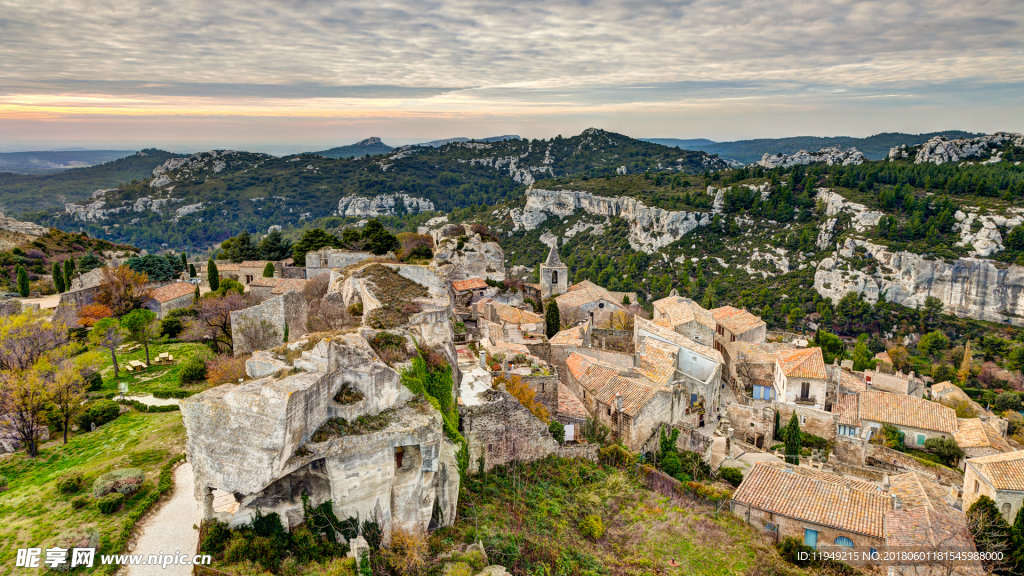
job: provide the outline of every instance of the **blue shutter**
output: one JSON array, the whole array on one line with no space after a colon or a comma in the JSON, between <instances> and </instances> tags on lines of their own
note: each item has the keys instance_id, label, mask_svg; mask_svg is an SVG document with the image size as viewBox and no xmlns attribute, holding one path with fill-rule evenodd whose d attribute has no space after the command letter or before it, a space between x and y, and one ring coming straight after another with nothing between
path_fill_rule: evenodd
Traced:
<instances>
[{"instance_id":1,"label":"blue shutter","mask_svg":"<svg viewBox=\"0 0 1024 576\"><path fill-rule=\"evenodd\" d=\"M806 529L805 530L804 544L812 548L816 549L818 532L814 530Z\"/></svg>"}]
</instances>

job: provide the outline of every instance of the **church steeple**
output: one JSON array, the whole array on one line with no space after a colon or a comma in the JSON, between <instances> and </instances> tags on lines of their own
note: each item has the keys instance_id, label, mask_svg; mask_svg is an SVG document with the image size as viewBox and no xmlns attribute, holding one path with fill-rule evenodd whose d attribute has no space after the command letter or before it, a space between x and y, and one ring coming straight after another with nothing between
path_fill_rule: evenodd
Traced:
<instances>
[{"instance_id":1,"label":"church steeple","mask_svg":"<svg viewBox=\"0 0 1024 576\"><path fill-rule=\"evenodd\" d=\"M564 266L560 260L558 252L558 238L555 238L545 262L545 267L560 267Z\"/></svg>"},{"instance_id":2,"label":"church steeple","mask_svg":"<svg viewBox=\"0 0 1024 576\"><path fill-rule=\"evenodd\" d=\"M562 294L568 292L568 269L561 261L558 252L558 238L556 237L552 245L546 260L540 267L540 279L542 296L546 298L553 295Z\"/></svg>"}]
</instances>

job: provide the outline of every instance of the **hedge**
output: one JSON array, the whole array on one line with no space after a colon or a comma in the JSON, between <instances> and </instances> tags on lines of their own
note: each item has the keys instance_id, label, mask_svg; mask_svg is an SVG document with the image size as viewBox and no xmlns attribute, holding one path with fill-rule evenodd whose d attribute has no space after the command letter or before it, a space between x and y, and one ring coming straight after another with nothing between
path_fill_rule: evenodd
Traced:
<instances>
[{"instance_id":1,"label":"hedge","mask_svg":"<svg viewBox=\"0 0 1024 576\"><path fill-rule=\"evenodd\" d=\"M179 399L183 399L197 393L196 391L191 391L180 389L160 389L153 392L153 397L160 399L168 399L172 398Z\"/></svg>"},{"instance_id":2,"label":"hedge","mask_svg":"<svg viewBox=\"0 0 1024 576\"><path fill-rule=\"evenodd\" d=\"M140 412L149 413L161 413L175 411L180 411L180 406L176 404L162 406L148 405L135 400L130 400L126 399L124 400L119 400L120 403L128 405Z\"/></svg>"},{"instance_id":3,"label":"hedge","mask_svg":"<svg viewBox=\"0 0 1024 576\"><path fill-rule=\"evenodd\" d=\"M70 494L79 491L83 483L83 476L81 472L68 472L60 477L57 482L57 488L61 493Z\"/></svg>"},{"instance_id":4,"label":"hedge","mask_svg":"<svg viewBox=\"0 0 1024 576\"><path fill-rule=\"evenodd\" d=\"M125 495L121 493L115 492L101 498L96 501L96 506L99 511L104 514L111 514L117 511L123 504L125 499Z\"/></svg>"}]
</instances>

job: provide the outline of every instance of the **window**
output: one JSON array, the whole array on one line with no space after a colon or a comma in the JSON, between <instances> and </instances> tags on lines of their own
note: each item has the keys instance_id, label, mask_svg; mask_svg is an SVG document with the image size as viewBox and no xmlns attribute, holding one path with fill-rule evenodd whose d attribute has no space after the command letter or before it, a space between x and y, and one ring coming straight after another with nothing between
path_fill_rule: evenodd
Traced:
<instances>
[{"instance_id":1,"label":"window","mask_svg":"<svg viewBox=\"0 0 1024 576\"><path fill-rule=\"evenodd\" d=\"M542 394L545 390L545 384L544 382L540 383L542 384Z\"/></svg>"},{"instance_id":2,"label":"window","mask_svg":"<svg viewBox=\"0 0 1024 576\"><path fill-rule=\"evenodd\" d=\"M611 410L609 406L607 409L607 413L610 417L611 414Z\"/></svg>"},{"instance_id":3,"label":"window","mask_svg":"<svg viewBox=\"0 0 1024 576\"><path fill-rule=\"evenodd\" d=\"M926 437L922 434L918 434L917 437L917 444L922 447L925 443Z\"/></svg>"},{"instance_id":4,"label":"window","mask_svg":"<svg viewBox=\"0 0 1024 576\"><path fill-rule=\"evenodd\" d=\"M1012 519L1011 512L1011 503L1005 503L1001 506L1001 510L1004 517L1008 519Z\"/></svg>"},{"instance_id":5,"label":"window","mask_svg":"<svg viewBox=\"0 0 1024 576\"><path fill-rule=\"evenodd\" d=\"M802 415L801 415L800 419L801 425L807 424L806 423L806 416Z\"/></svg>"},{"instance_id":6,"label":"window","mask_svg":"<svg viewBox=\"0 0 1024 576\"><path fill-rule=\"evenodd\" d=\"M877 549L875 548L871 548L869 549L872 560L873 558L874 560L877 555Z\"/></svg>"},{"instance_id":7,"label":"window","mask_svg":"<svg viewBox=\"0 0 1024 576\"><path fill-rule=\"evenodd\" d=\"M551 284L553 285L557 285L558 283L558 272L556 271L552 271L551 278Z\"/></svg>"},{"instance_id":8,"label":"window","mask_svg":"<svg viewBox=\"0 0 1024 576\"><path fill-rule=\"evenodd\" d=\"M870 375L866 375L865 378L866 383L870 384L872 380L872 378Z\"/></svg>"},{"instance_id":9,"label":"window","mask_svg":"<svg viewBox=\"0 0 1024 576\"><path fill-rule=\"evenodd\" d=\"M979 491L980 485L978 480L975 480L974 485L974 492L976 493Z\"/></svg>"},{"instance_id":10,"label":"window","mask_svg":"<svg viewBox=\"0 0 1024 576\"><path fill-rule=\"evenodd\" d=\"M602 302L600 303L599 304L599 308L602 309L604 308L604 303Z\"/></svg>"},{"instance_id":11,"label":"window","mask_svg":"<svg viewBox=\"0 0 1024 576\"><path fill-rule=\"evenodd\" d=\"M853 541L849 538L845 536L840 536L834 539L834 543L838 546L851 547L855 546L854 545Z\"/></svg>"},{"instance_id":12,"label":"window","mask_svg":"<svg viewBox=\"0 0 1024 576\"><path fill-rule=\"evenodd\" d=\"M817 541L817 537L818 533L814 530L806 529L805 530L804 544L812 548L816 549Z\"/></svg>"}]
</instances>

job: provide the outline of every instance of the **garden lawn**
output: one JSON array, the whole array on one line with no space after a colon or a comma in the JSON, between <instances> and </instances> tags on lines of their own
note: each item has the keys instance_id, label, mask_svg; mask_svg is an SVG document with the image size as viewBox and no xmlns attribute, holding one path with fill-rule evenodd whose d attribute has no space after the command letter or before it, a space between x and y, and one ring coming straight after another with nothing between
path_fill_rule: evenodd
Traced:
<instances>
[{"instance_id":1,"label":"garden lawn","mask_svg":"<svg viewBox=\"0 0 1024 576\"><path fill-rule=\"evenodd\" d=\"M150 344L150 358L153 362L160 353L167 352L175 357L174 364L168 365L153 364L142 372L125 372L124 367L128 361L135 360L145 363L145 350L141 349L127 354L118 353L117 358L121 368L118 379L114 379L109 350L98 348L102 359L101 372L103 379L102 394L118 393L118 385L123 382L128 384L130 395L139 395L150 394L157 390L166 389L177 389L182 387L178 379L178 372L186 359L197 354L203 354L212 357L207 347L201 344L191 343ZM206 386L205 382L199 382L185 387L190 390L201 390Z\"/></svg>"},{"instance_id":2,"label":"garden lawn","mask_svg":"<svg viewBox=\"0 0 1024 576\"><path fill-rule=\"evenodd\" d=\"M100 530L101 540L99 553L120 552L112 548L126 524L131 524L129 514L141 508L157 488L161 466L184 451L185 432L179 412L144 414L133 410L92 432L80 433L70 438L67 445L60 444L60 439L45 444L36 458L30 460L23 451L0 458L0 474L9 478L9 490L0 494L0 576L13 573L17 548L37 547L48 548L64 531L90 525ZM147 477L143 487L128 499L120 510L110 515L100 514L91 495L93 481L99 476L114 469L131 467L143 469ZM85 478L81 490L72 494L59 493L56 485L58 478L68 471L81 472ZM71 506L71 499L88 494L89 504L77 510Z\"/></svg>"}]
</instances>

